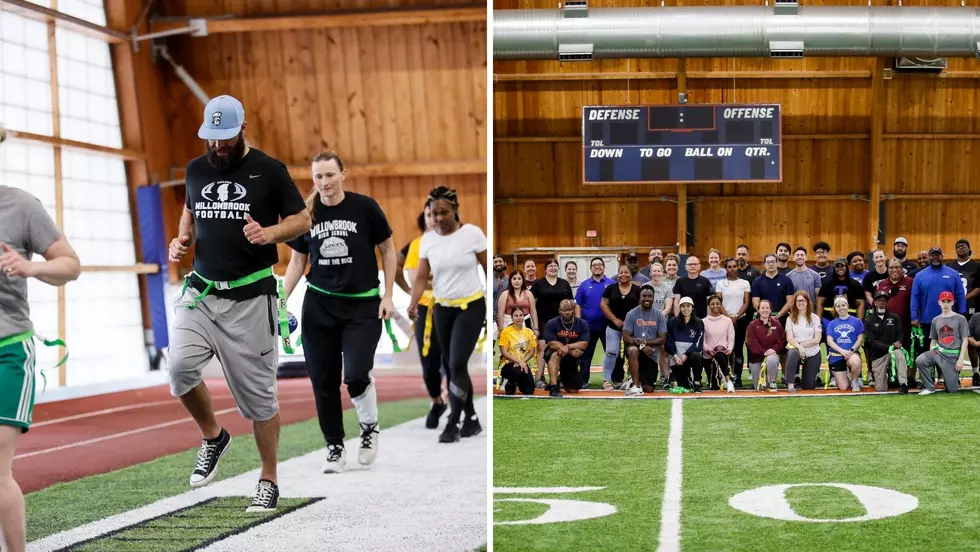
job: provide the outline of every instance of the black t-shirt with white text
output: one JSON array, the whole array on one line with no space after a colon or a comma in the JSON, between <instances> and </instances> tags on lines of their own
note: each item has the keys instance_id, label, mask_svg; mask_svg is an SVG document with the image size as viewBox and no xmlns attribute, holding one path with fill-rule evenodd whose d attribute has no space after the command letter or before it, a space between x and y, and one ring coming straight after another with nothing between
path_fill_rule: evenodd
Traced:
<instances>
[{"instance_id":1,"label":"black t-shirt with white text","mask_svg":"<svg viewBox=\"0 0 980 552\"><path fill-rule=\"evenodd\" d=\"M241 161L227 170L216 169L208 163L206 156L197 157L187 165L185 177L186 189L185 207L193 213L196 233L196 249L192 268L203 277L219 281L232 281L278 264L277 245L252 245L245 236L243 230L246 214L263 227L275 226L282 219L300 212L306 207L303 199L291 178L285 164L252 147ZM239 300L257 296L277 293L275 279L267 278L257 283L232 290L213 289L209 294Z\"/></svg>"},{"instance_id":2,"label":"black t-shirt with white text","mask_svg":"<svg viewBox=\"0 0 980 552\"><path fill-rule=\"evenodd\" d=\"M968 294L976 288L980 277L980 264L970 258L967 262L961 265L957 259L946 263L948 266L959 273L964 290L964 294ZM967 311L965 316L969 317L976 313L976 299L969 299L966 305Z\"/></svg>"},{"instance_id":3,"label":"black t-shirt with white text","mask_svg":"<svg viewBox=\"0 0 980 552\"><path fill-rule=\"evenodd\" d=\"M301 254L309 254L310 270L306 278L311 284L326 291L351 294L366 292L379 287L378 269L375 248L393 235L385 214L375 200L367 196L352 192L344 192L345 198L336 206L326 206L317 198L314 205L313 222L311 230L287 244Z\"/></svg>"}]
</instances>

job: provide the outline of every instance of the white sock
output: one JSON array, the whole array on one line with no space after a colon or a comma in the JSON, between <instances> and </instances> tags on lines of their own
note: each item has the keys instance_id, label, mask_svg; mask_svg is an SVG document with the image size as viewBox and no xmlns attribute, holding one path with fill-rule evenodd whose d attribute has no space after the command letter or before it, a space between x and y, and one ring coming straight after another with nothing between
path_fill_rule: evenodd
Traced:
<instances>
[{"instance_id":1,"label":"white sock","mask_svg":"<svg viewBox=\"0 0 980 552\"><path fill-rule=\"evenodd\" d=\"M372 424L377 423L378 413L376 387L372 376L371 383L360 396L352 398L352 402L354 405L360 422L366 424Z\"/></svg>"}]
</instances>

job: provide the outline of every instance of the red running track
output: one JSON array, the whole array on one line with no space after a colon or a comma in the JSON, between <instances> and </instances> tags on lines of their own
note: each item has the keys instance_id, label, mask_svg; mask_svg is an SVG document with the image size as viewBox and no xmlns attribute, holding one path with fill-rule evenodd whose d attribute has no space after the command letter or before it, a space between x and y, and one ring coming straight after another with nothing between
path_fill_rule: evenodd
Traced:
<instances>
[{"instance_id":1,"label":"red running track","mask_svg":"<svg viewBox=\"0 0 980 552\"><path fill-rule=\"evenodd\" d=\"M111 471L200 446L200 433L178 399L170 395L169 385L147 388L37 405L34 411L34 424L29 432L20 436L13 465L14 474L24 493L39 490L53 484ZM303 378L279 380L280 417L283 425L316 418L316 410L310 379ZM219 423L233 435L251 434L251 423L240 415L224 379L206 379ZM379 402L428 397L420 376L381 375L375 374ZM345 411L353 406L343 386L342 397ZM472 373L474 383L485 381L486 373Z\"/></svg>"}]
</instances>

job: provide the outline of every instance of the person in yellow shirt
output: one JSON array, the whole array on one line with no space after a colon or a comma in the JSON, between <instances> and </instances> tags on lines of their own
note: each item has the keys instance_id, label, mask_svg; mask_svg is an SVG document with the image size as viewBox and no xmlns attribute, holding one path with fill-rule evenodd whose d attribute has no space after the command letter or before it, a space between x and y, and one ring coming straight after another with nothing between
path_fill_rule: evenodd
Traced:
<instances>
[{"instance_id":1,"label":"person in yellow shirt","mask_svg":"<svg viewBox=\"0 0 980 552\"><path fill-rule=\"evenodd\" d=\"M432 401L431 407L426 419L426 428L437 429L441 418L448 408L442 397L442 378L449 375L448 367L444 366L445 360L432 324L432 308L433 298L431 276L427 287L419 301L418 319L413 326L425 385ZM408 282L414 282L418 267L420 235L408 245L405 255L403 268L408 274ZM433 230L434 224L428 203L419 218L419 228L422 233Z\"/></svg>"},{"instance_id":2,"label":"person in yellow shirt","mask_svg":"<svg viewBox=\"0 0 980 552\"><path fill-rule=\"evenodd\" d=\"M535 387L534 378L528 363L535 355L536 338L533 331L525 326L525 313L523 308L519 306L514 306L511 312L513 323L502 330L498 340L501 353L500 376L506 380L505 393L512 396L518 388L523 395L533 395Z\"/></svg>"}]
</instances>

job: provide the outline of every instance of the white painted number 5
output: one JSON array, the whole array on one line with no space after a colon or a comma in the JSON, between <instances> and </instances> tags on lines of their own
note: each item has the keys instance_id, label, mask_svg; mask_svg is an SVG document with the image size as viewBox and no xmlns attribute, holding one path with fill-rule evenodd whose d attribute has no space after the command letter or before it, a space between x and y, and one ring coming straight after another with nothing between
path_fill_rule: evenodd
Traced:
<instances>
[{"instance_id":1,"label":"white painted number 5","mask_svg":"<svg viewBox=\"0 0 980 552\"><path fill-rule=\"evenodd\" d=\"M536 518L528 520L522 520L494 522L494 525L527 525L577 521L607 516L613 514L617 511L615 507L606 503L588 501L557 499L529 498L495 498L493 502L526 502L543 504L548 506L548 510ZM565 494L600 490L605 487L547 487L531 488L509 487L498 487L493 489L494 494Z\"/></svg>"}]
</instances>

